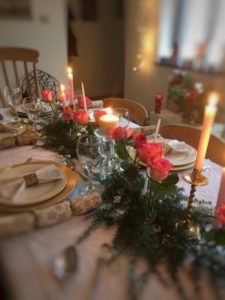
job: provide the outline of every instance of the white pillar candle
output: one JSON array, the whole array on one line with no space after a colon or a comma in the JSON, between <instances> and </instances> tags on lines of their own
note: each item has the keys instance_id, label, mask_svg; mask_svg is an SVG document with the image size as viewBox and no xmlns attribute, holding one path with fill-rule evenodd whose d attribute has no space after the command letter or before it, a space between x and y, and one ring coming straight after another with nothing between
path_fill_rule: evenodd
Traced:
<instances>
[{"instance_id":1,"label":"white pillar candle","mask_svg":"<svg viewBox=\"0 0 225 300\"><path fill-rule=\"evenodd\" d=\"M109 135L110 131L118 126L119 118L116 116L111 114L107 114L102 116L99 118L99 128L100 134L105 135Z\"/></svg>"}]
</instances>

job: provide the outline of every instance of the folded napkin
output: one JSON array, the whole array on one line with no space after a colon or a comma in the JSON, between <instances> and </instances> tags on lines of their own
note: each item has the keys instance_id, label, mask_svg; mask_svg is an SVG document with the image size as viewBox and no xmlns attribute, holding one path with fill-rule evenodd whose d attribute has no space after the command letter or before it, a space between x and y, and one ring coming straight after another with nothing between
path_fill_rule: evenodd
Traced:
<instances>
[{"instance_id":1,"label":"folded napkin","mask_svg":"<svg viewBox=\"0 0 225 300\"><path fill-rule=\"evenodd\" d=\"M0 180L0 196L4 198L10 199L13 203L17 201L20 194L28 187L34 185L50 182L62 178L62 174L59 168L58 168L54 165L48 165L38 170L34 173L30 173L25 175L21 177L13 177L7 178Z\"/></svg>"},{"instance_id":2,"label":"folded napkin","mask_svg":"<svg viewBox=\"0 0 225 300\"><path fill-rule=\"evenodd\" d=\"M177 140L173 140L168 143L168 144L170 148L170 152L171 151L174 153L183 153L188 151L189 149L188 150L188 145L184 142L183 141L181 142Z\"/></svg>"}]
</instances>

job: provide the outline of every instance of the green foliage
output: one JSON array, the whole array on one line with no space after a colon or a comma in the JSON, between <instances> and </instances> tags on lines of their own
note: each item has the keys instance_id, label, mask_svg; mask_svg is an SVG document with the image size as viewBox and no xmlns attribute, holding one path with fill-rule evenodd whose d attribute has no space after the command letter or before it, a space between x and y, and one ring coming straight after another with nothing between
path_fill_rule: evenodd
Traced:
<instances>
[{"instance_id":1,"label":"green foliage","mask_svg":"<svg viewBox=\"0 0 225 300\"><path fill-rule=\"evenodd\" d=\"M168 97L169 99L173 99L175 103L179 104L184 101L187 93L187 90L183 88L178 85L176 85L174 86L169 88L168 93Z\"/></svg>"},{"instance_id":2,"label":"green foliage","mask_svg":"<svg viewBox=\"0 0 225 300\"><path fill-rule=\"evenodd\" d=\"M212 229L205 234L205 237L207 241L212 241L216 243L217 245L221 245L225 246L225 228L223 227L218 229L214 228Z\"/></svg>"},{"instance_id":3,"label":"green foliage","mask_svg":"<svg viewBox=\"0 0 225 300\"><path fill-rule=\"evenodd\" d=\"M66 155L71 155L72 157L76 157L76 149L77 141L78 137L82 134L93 134L96 127L93 125L89 124L86 126L82 126L73 121L66 121L59 117L54 117L56 118L49 120L51 121L46 120L40 124L42 128L41 134L44 142L43 147L56 151L61 154Z\"/></svg>"},{"instance_id":4,"label":"green foliage","mask_svg":"<svg viewBox=\"0 0 225 300\"><path fill-rule=\"evenodd\" d=\"M224 228L216 238L213 232L206 234L205 227L212 221L211 211L205 208L194 209L192 221L199 226L202 237L199 241L199 235L192 232L183 222L186 216L186 210L183 204L188 201L181 189L173 188L178 179L176 174L172 174L163 184L163 191L160 192L156 202L156 217L152 217L148 210L149 200L149 194L143 194L144 178L138 171L137 167L125 161L122 165L122 170L111 175L104 183L105 189L102 195L103 203L94 211L89 216L93 221L91 227L95 227L99 224L104 224L108 226L117 225L117 231L111 246L118 254L129 254L131 258L131 264L129 276L131 285L130 290L133 298L137 297L141 289L134 286L144 286L150 273L155 272L160 276L158 269L159 265L164 265L171 277L179 287L178 272L184 263L191 257L190 261L191 265L189 274L194 284L197 279L193 274L199 274L200 270L205 268L209 270L215 285L218 279L225 278L225 247L218 249L212 246L210 239L210 233L212 240L217 240L220 245L224 244ZM148 269L139 276L135 276L135 262L140 259L144 259L148 265ZM181 295L183 293L182 289L178 288ZM160 183L154 183L159 188ZM84 237L87 237L87 230ZM221 250L223 254L221 257Z\"/></svg>"},{"instance_id":5,"label":"green foliage","mask_svg":"<svg viewBox=\"0 0 225 300\"><path fill-rule=\"evenodd\" d=\"M126 147L126 145L123 141L119 141L118 143L117 141L115 148L116 148L116 152L120 159L124 160L128 160L129 155L128 154Z\"/></svg>"}]
</instances>

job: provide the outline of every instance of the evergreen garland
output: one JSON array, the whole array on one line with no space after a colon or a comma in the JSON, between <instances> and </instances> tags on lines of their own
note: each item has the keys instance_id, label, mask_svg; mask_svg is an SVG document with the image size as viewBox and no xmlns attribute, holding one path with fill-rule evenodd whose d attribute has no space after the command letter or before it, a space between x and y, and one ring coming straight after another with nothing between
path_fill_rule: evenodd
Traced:
<instances>
[{"instance_id":1,"label":"evergreen garland","mask_svg":"<svg viewBox=\"0 0 225 300\"><path fill-rule=\"evenodd\" d=\"M85 126L81 127L82 126L73 121L66 121L58 116L56 116L50 120L45 120L41 125L42 129L41 133L43 140L43 147L47 149L53 150L63 155L69 155L72 157L76 157L76 149L77 141L78 137L82 134L93 134L96 127L95 125L89 124Z\"/></svg>"},{"instance_id":2,"label":"evergreen garland","mask_svg":"<svg viewBox=\"0 0 225 300\"><path fill-rule=\"evenodd\" d=\"M168 189L161 193L160 197L156 203L156 217L149 216L148 204L149 198L148 194L142 194L144 183L144 179L143 175L139 174L137 167L127 163L123 163L122 167L123 171L116 172L108 178L104 183L105 188L102 195L103 203L87 217L92 217L92 223L90 228L79 239L78 244L92 232L98 225L103 224L110 226L117 225L117 230L112 245L108 245L108 251L112 253L111 258L101 260L101 265L107 265L113 263L120 254L125 253L130 255L129 279L130 285L129 292L132 299L137 299L148 278L152 272L157 273L159 277L164 283L168 283L163 279L158 271L160 265L165 266L171 279L174 281L180 296L185 297L185 291L179 283L178 272L183 266L187 262L191 262L188 272L189 276L193 281L196 293L199 291L198 279L202 269L209 270L214 286L225 282L225 249L224 245L217 246L215 240L212 241L208 240L208 234L206 230L213 220L212 213L209 209L203 208L194 208L193 213L192 222L200 227L200 235L187 229L185 226L179 226L186 216L186 210L183 203L187 201L187 198L179 188ZM139 259L145 259L149 268L137 276L136 264Z\"/></svg>"}]
</instances>

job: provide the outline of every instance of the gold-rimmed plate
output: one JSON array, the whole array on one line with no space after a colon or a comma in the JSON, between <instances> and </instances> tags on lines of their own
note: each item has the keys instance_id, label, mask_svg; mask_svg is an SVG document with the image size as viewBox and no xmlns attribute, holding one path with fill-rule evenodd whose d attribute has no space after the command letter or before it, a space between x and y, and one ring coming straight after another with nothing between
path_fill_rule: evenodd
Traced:
<instances>
[{"instance_id":1,"label":"gold-rimmed plate","mask_svg":"<svg viewBox=\"0 0 225 300\"><path fill-rule=\"evenodd\" d=\"M67 179L66 182L65 186L60 192L49 198L38 203L31 203L24 205L17 205L11 206L4 203L0 203L0 213L18 213L31 211L35 209L38 209L47 207L59 202L66 198L73 190L77 183L76 174L64 165L56 163L57 162L47 161L39 161L37 162L33 162L33 164L38 164L42 163L47 164L53 164L53 163L63 172Z\"/></svg>"}]
</instances>

